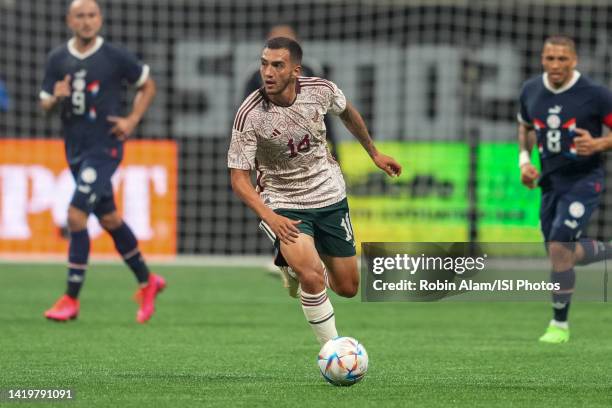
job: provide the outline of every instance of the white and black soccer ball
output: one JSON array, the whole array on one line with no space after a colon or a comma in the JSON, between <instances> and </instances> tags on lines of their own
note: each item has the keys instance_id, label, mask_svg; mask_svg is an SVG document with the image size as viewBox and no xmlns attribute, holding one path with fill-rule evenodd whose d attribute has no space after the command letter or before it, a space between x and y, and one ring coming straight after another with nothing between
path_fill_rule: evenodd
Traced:
<instances>
[{"instance_id":1,"label":"white and black soccer ball","mask_svg":"<svg viewBox=\"0 0 612 408\"><path fill-rule=\"evenodd\" d=\"M365 347L352 337L342 337L338 336L325 343L321 349L318 356L318 363L320 371L325 380L336 386L350 386L360 381L366 374L368 367L368 356Z\"/></svg>"}]
</instances>

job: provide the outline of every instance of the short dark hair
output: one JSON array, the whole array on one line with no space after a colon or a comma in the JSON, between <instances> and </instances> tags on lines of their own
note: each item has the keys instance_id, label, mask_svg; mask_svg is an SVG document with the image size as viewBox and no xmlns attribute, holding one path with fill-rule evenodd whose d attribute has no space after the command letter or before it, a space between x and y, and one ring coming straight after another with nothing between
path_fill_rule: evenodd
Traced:
<instances>
[{"instance_id":1,"label":"short dark hair","mask_svg":"<svg viewBox=\"0 0 612 408\"><path fill-rule=\"evenodd\" d=\"M569 48L576 54L577 54L575 41L570 37L566 35L558 34L548 36L544 42L544 46L547 44L565 46Z\"/></svg>"},{"instance_id":2,"label":"short dark hair","mask_svg":"<svg viewBox=\"0 0 612 408\"><path fill-rule=\"evenodd\" d=\"M297 65L301 65L303 53L302 49L298 42L294 40L284 37L275 37L267 40L265 44L265 48L274 49L287 49L289 52L291 61Z\"/></svg>"}]
</instances>

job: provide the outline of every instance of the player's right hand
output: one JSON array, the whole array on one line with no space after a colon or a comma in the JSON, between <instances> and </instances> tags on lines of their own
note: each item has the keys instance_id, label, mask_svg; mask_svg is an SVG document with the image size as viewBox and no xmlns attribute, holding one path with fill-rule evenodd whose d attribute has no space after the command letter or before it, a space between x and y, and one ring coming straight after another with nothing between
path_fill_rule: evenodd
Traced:
<instances>
[{"instance_id":1,"label":"player's right hand","mask_svg":"<svg viewBox=\"0 0 612 408\"><path fill-rule=\"evenodd\" d=\"M58 99L63 99L70 96L71 92L71 87L70 83L71 77L68 73L62 81L57 81L54 86L54 96Z\"/></svg>"},{"instance_id":2,"label":"player's right hand","mask_svg":"<svg viewBox=\"0 0 612 408\"><path fill-rule=\"evenodd\" d=\"M537 180L540 175L537 169L530 163L526 163L520 167L521 177L521 183L530 189L534 189L537 185Z\"/></svg>"},{"instance_id":3,"label":"player's right hand","mask_svg":"<svg viewBox=\"0 0 612 408\"><path fill-rule=\"evenodd\" d=\"M402 166L393 158L384 154L378 153L372 159L375 164L381 169L387 173L391 177L399 177L402 170Z\"/></svg>"},{"instance_id":4,"label":"player's right hand","mask_svg":"<svg viewBox=\"0 0 612 408\"><path fill-rule=\"evenodd\" d=\"M274 213L269 219L265 221L280 240L282 242L287 245L291 244L296 242L299 236L300 232L297 226L301 221L297 220L293 220L279 215Z\"/></svg>"}]
</instances>

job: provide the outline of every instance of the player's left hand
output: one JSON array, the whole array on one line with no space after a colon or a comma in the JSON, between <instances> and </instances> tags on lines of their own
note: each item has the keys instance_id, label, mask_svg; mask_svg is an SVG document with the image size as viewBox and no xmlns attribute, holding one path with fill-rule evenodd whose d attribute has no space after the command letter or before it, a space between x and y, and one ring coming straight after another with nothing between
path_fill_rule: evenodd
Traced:
<instances>
[{"instance_id":1,"label":"player's left hand","mask_svg":"<svg viewBox=\"0 0 612 408\"><path fill-rule=\"evenodd\" d=\"M395 161L392 157L379 153L377 153L372 159L376 165L378 167L387 173L390 177L399 177L401 173L402 169L401 165Z\"/></svg>"},{"instance_id":2,"label":"player's left hand","mask_svg":"<svg viewBox=\"0 0 612 408\"><path fill-rule=\"evenodd\" d=\"M574 138L574 142L576 147L576 154L583 156L588 156L596 153L600 151L599 139L593 138L589 131L585 129L577 128L576 127L575 131L578 136Z\"/></svg>"},{"instance_id":3,"label":"player's left hand","mask_svg":"<svg viewBox=\"0 0 612 408\"><path fill-rule=\"evenodd\" d=\"M114 124L110 132L116 136L119 140L123 141L127 139L133 132L137 125L136 121L129 117L108 116L106 120Z\"/></svg>"}]
</instances>

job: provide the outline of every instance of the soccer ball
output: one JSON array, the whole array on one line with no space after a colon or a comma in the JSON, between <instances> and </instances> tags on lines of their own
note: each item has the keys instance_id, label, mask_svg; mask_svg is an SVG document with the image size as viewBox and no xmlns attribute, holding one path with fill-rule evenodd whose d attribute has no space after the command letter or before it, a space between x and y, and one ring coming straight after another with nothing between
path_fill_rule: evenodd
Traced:
<instances>
[{"instance_id":1,"label":"soccer ball","mask_svg":"<svg viewBox=\"0 0 612 408\"><path fill-rule=\"evenodd\" d=\"M350 386L358 382L365 376L368 366L368 356L364 346L355 339L350 337L336 337L326 342L320 351L318 357L318 363L320 371L325 380L336 386Z\"/></svg>"}]
</instances>

